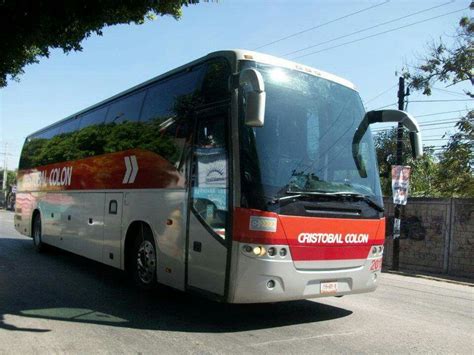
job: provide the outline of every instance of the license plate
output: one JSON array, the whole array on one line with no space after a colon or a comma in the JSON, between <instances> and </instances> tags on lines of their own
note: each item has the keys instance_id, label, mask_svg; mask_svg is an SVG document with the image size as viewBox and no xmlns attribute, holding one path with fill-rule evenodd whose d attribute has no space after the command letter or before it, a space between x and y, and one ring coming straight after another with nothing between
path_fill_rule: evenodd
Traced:
<instances>
[{"instance_id":1,"label":"license plate","mask_svg":"<svg viewBox=\"0 0 474 355\"><path fill-rule=\"evenodd\" d=\"M322 282L321 285L321 294L332 294L337 293L338 289L337 285L338 286L337 282Z\"/></svg>"}]
</instances>

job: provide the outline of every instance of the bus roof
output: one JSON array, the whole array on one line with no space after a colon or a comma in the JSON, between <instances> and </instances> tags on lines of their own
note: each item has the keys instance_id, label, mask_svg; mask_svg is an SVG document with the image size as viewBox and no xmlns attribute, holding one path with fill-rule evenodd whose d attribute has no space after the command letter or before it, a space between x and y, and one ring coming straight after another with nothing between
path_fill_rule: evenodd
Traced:
<instances>
[{"instance_id":1,"label":"bus roof","mask_svg":"<svg viewBox=\"0 0 474 355\"><path fill-rule=\"evenodd\" d=\"M347 80L330 73L280 58L257 52L240 49L235 49L231 50L225 50L212 52L200 58L157 76L126 90L86 108L38 130L28 135L27 139L34 135L42 132L67 120L94 109L125 95L156 82L181 71L216 57L223 56L235 61L244 60L248 60L255 61L260 63L278 66L303 72L323 78L340 84L354 90L356 89L353 83Z\"/></svg>"},{"instance_id":2,"label":"bus roof","mask_svg":"<svg viewBox=\"0 0 474 355\"><path fill-rule=\"evenodd\" d=\"M307 73L332 81L342 85L354 90L356 89L354 84L347 80L330 73L291 61L265 54L246 50L237 49L232 51L235 52L237 60L253 60L261 63L283 67L290 69L301 71Z\"/></svg>"}]
</instances>

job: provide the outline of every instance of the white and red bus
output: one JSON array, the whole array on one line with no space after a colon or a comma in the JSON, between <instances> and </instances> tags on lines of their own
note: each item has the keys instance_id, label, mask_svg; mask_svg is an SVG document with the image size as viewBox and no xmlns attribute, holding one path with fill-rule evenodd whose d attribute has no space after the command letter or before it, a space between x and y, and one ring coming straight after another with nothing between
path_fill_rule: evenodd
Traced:
<instances>
[{"instance_id":1,"label":"white and red bus","mask_svg":"<svg viewBox=\"0 0 474 355\"><path fill-rule=\"evenodd\" d=\"M285 60L249 51L233 50L216 52L150 80L27 136L20 159L15 225L18 231L32 238L38 251L48 244L129 272L140 287L150 288L159 283L181 290L193 291L221 301L234 303L271 302L367 292L375 289L380 271L385 232L385 225L377 163L369 124L376 122L403 122L411 132L414 155L421 155L421 140L415 120L404 111L390 110L365 112L357 91L351 83L336 76Z\"/></svg>"}]
</instances>

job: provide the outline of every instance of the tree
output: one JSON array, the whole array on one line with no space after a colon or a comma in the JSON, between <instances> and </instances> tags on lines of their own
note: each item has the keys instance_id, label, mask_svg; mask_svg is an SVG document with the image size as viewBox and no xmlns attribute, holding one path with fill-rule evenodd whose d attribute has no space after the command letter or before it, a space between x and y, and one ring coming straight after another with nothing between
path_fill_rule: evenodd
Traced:
<instances>
[{"instance_id":1,"label":"tree","mask_svg":"<svg viewBox=\"0 0 474 355\"><path fill-rule=\"evenodd\" d=\"M65 53L82 50L81 41L93 34L102 35L102 29L107 26L132 23L141 24L147 19L151 19L157 16L171 15L177 20L181 15L181 7L200 2L197 0L136 0L132 1L122 0L99 0L65 1L59 2L50 0L40 1L21 1L5 0L0 2L0 18L2 25L0 37L0 88L6 86L8 78L15 80L23 73L23 69L27 64L38 63L40 57L48 57L51 49L62 49Z\"/></svg>"},{"instance_id":2,"label":"tree","mask_svg":"<svg viewBox=\"0 0 474 355\"><path fill-rule=\"evenodd\" d=\"M440 190L446 197L474 197L474 111L472 109L466 116L460 119L456 125L458 132L451 136L444 150L440 156L439 170L437 182Z\"/></svg>"},{"instance_id":3,"label":"tree","mask_svg":"<svg viewBox=\"0 0 474 355\"><path fill-rule=\"evenodd\" d=\"M435 82L445 83L449 86L468 81L474 86L474 43L473 39L474 29L474 24L469 17L463 17L459 22L459 28L456 35L456 41L452 46L448 46L441 41L437 44L430 46L428 56L424 58L421 64L416 66L411 70L406 68L404 75L412 89L421 91L426 95L431 95L431 88ZM450 197L474 197L474 111L470 110L466 116L460 118L456 126L458 132L452 135L440 156L437 184L443 196ZM464 92L469 97L474 98L474 93L468 90ZM474 11L474 2L470 2L470 9Z\"/></svg>"},{"instance_id":4,"label":"tree","mask_svg":"<svg viewBox=\"0 0 474 355\"><path fill-rule=\"evenodd\" d=\"M7 184L6 182L7 190L8 190L10 186L15 185L16 183L16 171L8 170L7 171ZM0 190L3 183L3 170L0 170Z\"/></svg>"},{"instance_id":5,"label":"tree","mask_svg":"<svg viewBox=\"0 0 474 355\"><path fill-rule=\"evenodd\" d=\"M406 68L404 75L409 82L409 86L416 90L422 90L423 94L430 95L432 86L435 82L449 83L449 86L469 80L474 86L473 68L474 44L473 38L474 28L474 24L469 17L463 17L459 22L459 28L456 34L456 40L453 46L450 48L440 40L440 42L432 44L429 48L428 56L423 59L421 64L416 66L412 71ZM467 95L474 98L474 93L467 91ZM474 0L470 5L470 9L474 11Z\"/></svg>"},{"instance_id":6,"label":"tree","mask_svg":"<svg viewBox=\"0 0 474 355\"><path fill-rule=\"evenodd\" d=\"M402 157L407 157L406 164L411 166L410 187L410 195L415 197L426 196L436 197L440 195L437 182L438 166L431 147L425 147L423 158L415 160L411 158L411 152L410 143L406 134L404 136ZM382 191L384 196L391 196L392 192L391 187L391 167L396 164L397 127L385 132L378 134L374 138L377 158L379 166Z\"/></svg>"}]
</instances>

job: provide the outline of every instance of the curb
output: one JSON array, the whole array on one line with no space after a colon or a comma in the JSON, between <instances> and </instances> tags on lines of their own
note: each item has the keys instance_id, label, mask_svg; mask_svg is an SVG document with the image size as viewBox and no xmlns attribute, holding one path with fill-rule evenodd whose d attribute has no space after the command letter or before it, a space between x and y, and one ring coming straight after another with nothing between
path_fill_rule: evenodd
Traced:
<instances>
[{"instance_id":1,"label":"curb","mask_svg":"<svg viewBox=\"0 0 474 355\"><path fill-rule=\"evenodd\" d=\"M459 278L446 275L441 275L421 274L409 271L402 271L382 270L383 273L392 274L403 276L419 278L436 281L440 282L444 282L454 284L467 286L474 287L474 280L466 278Z\"/></svg>"}]
</instances>

